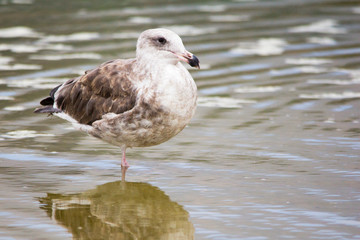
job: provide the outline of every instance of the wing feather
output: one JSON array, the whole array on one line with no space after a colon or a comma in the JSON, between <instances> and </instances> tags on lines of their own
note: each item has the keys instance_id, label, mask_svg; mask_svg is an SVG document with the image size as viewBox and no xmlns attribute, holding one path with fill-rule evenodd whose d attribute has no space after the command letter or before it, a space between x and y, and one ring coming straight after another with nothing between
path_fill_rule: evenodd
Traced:
<instances>
[{"instance_id":1,"label":"wing feather","mask_svg":"<svg viewBox=\"0 0 360 240\"><path fill-rule=\"evenodd\" d=\"M68 81L54 93L55 100L57 108L69 115L80 123L90 125L95 121L101 119L104 114L111 113L119 114L132 109L135 105L136 99L136 92L127 72L134 60L115 60L102 64L97 68L86 72L83 76Z\"/></svg>"}]
</instances>

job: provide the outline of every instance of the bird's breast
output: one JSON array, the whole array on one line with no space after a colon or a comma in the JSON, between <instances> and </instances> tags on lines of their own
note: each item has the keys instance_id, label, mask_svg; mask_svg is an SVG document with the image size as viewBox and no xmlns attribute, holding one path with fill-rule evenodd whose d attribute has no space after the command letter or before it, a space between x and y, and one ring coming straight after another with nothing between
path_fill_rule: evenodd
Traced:
<instances>
[{"instance_id":1,"label":"bird's breast","mask_svg":"<svg viewBox=\"0 0 360 240\"><path fill-rule=\"evenodd\" d=\"M185 69L181 63L176 64L178 65L171 65L167 68L163 69L156 82L156 86L154 96L156 103L171 114L179 117L189 119L193 116L196 106L197 94L197 90L196 85L194 81L189 72Z\"/></svg>"}]
</instances>

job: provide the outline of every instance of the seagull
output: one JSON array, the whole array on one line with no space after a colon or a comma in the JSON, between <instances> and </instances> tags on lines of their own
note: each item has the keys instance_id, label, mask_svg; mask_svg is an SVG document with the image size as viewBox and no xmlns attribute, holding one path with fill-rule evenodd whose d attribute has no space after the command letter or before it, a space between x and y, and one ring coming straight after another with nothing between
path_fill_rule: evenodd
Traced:
<instances>
[{"instance_id":1,"label":"seagull","mask_svg":"<svg viewBox=\"0 0 360 240\"><path fill-rule=\"evenodd\" d=\"M197 97L197 87L192 77L188 71L179 61L187 62L190 66L200 69L199 61L197 57L185 49L182 40L176 33L164 28L148 29L141 33L137 41L136 52L136 57L132 59L117 59L105 62L96 68L87 71L81 76L69 80L51 90L50 95L39 103L43 106L35 109L34 113L45 113L58 116L72 123L75 128L111 144L121 147L122 153L121 167L129 168L126 158L126 149L136 147L146 147L160 144L172 138L185 128L195 113Z\"/></svg>"}]
</instances>

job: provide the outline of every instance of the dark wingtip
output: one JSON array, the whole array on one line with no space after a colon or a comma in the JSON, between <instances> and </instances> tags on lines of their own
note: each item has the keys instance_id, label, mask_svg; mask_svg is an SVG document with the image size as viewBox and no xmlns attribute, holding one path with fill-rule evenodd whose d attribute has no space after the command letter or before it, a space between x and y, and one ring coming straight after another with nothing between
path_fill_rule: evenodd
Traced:
<instances>
[{"instance_id":1,"label":"dark wingtip","mask_svg":"<svg viewBox=\"0 0 360 240\"><path fill-rule=\"evenodd\" d=\"M40 101L40 104L44 106L53 105L54 103L54 99L52 97L48 97Z\"/></svg>"}]
</instances>

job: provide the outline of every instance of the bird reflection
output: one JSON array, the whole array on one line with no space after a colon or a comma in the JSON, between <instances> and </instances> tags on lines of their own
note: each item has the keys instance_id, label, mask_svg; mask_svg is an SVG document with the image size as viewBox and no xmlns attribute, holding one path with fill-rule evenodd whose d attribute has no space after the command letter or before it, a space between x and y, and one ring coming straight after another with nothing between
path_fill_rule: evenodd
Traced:
<instances>
[{"instance_id":1,"label":"bird reflection","mask_svg":"<svg viewBox=\"0 0 360 240\"><path fill-rule=\"evenodd\" d=\"M169 197L162 191L158 188L146 183L117 181L98 186L94 189L82 193L69 195L63 194L56 194L48 193L46 197L40 198L41 208L45 210L50 218L54 219L60 224L66 227L73 235L74 239L152 239L156 240L167 239L177 239L181 240L194 239L194 228L191 222L189 222L189 214L182 206L175 202L171 201Z\"/></svg>"}]
</instances>

